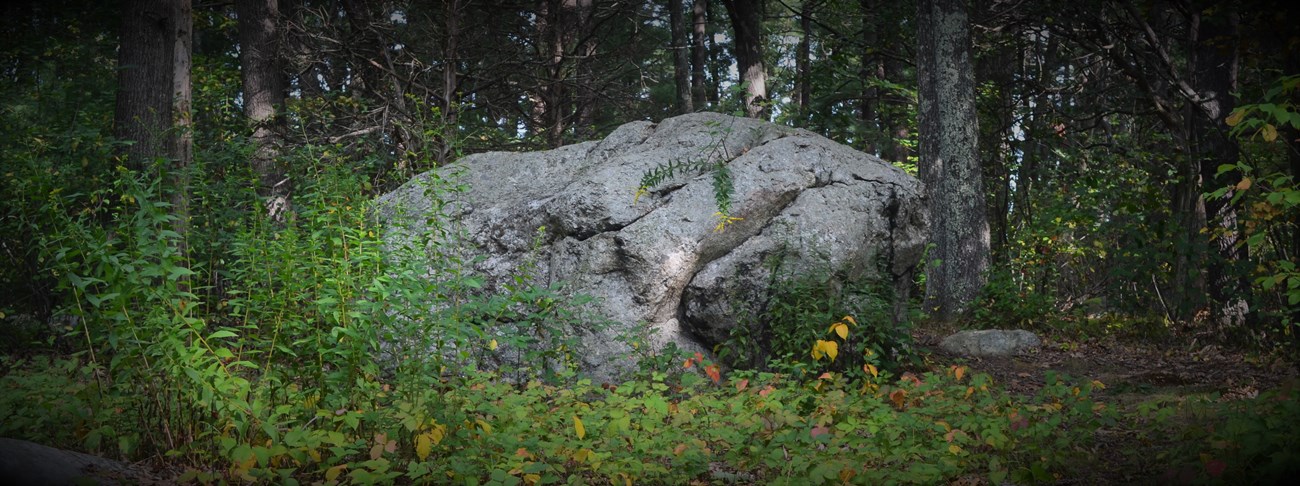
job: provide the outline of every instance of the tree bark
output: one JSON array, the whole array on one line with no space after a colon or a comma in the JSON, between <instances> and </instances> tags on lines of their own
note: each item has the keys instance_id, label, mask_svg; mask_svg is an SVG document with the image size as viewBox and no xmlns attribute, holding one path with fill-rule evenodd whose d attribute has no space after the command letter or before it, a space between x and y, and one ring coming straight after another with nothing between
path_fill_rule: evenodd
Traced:
<instances>
[{"instance_id":1,"label":"tree bark","mask_svg":"<svg viewBox=\"0 0 1300 486\"><path fill-rule=\"evenodd\" d=\"M798 117L795 124L799 126L806 126L811 107L811 61L812 15L815 2L811 0L805 0L800 10L799 21L801 36L797 47L796 58L797 88L796 105L798 112Z\"/></svg>"},{"instance_id":2,"label":"tree bark","mask_svg":"<svg viewBox=\"0 0 1300 486\"><path fill-rule=\"evenodd\" d=\"M186 241L189 227L189 178L193 157L192 97L191 71L192 67L193 17L191 0L173 0L174 11L173 58L173 107L175 132L172 165L170 176L172 211L174 216L173 228L180 237L180 254L185 255L188 249Z\"/></svg>"},{"instance_id":3,"label":"tree bark","mask_svg":"<svg viewBox=\"0 0 1300 486\"><path fill-rule=\"evenodd\" d=\"M670 45L673 59L676 113L690 113L694 111L690 77L690 56L688 51L686 29L684 23L683 11L684 7L682 0L669 0Z\"/></svg>"},{"instance_id":4,"label":"tree bark","mask_svg":"<svg viewBox=\"0 0 1300 486\"><path fill-rule=\"evenodd\" d=\"M863 133L861 146L865 152L885 156L877 139L881 135L878 108L880 99L880 91L875 83L870 82L870 78L882 79L885 75L883 62L877 54L880 50L880 15L874 0L860 0L859 7L862 18L862 40L861 65L858 72L863 84L858 107L858 117Z\"/></svg>"},{"instance_id":5,"label":"tree bark","mask_svg":"<svg viewBox=\"0 0 1300 486\"><path fill-rule=\"evenodd\" d=\"M278 0L236 0L240 44L240 60L245 114L253 128L251 139L254 149L251 164L258 177L258 195L266 199L266 209L272 220L281 222L289 209L292 185L284 169L277 161L283 136L283 124L275 111L283 106L285 99L285 81L281 71L278 44L279 17Z\"/></svg>"},{"instance_id":6,"label":"tree bark","mask_svg":"<svg viewBox=\"0 0 1300 486\"><path fill-rule=\"evenodd\" d=\"M1238 204L1231 200L1237 184L1241 182L1241 172L1232 171L1216 177L1219 165L1238 163L1240 151L1237 142L1230 136L1224 119L1236 108L1233 93L1237 92L1238 56L1237 52L1238 20L1234 12L1218 18L1203 17L1199 12L1193 14L1193 25L1196 36L1194 52L1192 82L1201 99L1199 112L1189 118L1191 126L1189 131L1194 157L1199 157L1200 174L1203 194L1227 186L1234 187L1224 197L1204 200L1204 209L1210 229L1210 252L1206 266L1207 291L1218 332L1243 329L1249 312L1248 295L1251 288L1245 274L1235 267L1247 260L1244 230L1238 223Z\"/></svg>"},{"instance_id":7,"label":"tree bark","mask_svg":"<svg viewBox=\"0 0 1300 486\"><path fill-rule=\"evenodd\" d=\"M932 246L926 271L926 310L938 321L951 321L963 313L985 284L989 262L989 232L978 151L978 131L975 107L975 89L970 50L969 20L964 0L920 0L918 4L918 85L920 137L920 174L928 192Z\"/></svg>"},{"instance_id":8,"label":"tree bark","mask_svg":"<svg viewBox=\"0 0 1300 486\"><path fill-rule=\"evenodd\" d=\"M747 117L766 119L767 115L766 110L767 98L766 79L767 75L764 62L763 41L761 26L762 15L761 2L754 0L722 0L733 26L733 38L736 59L740 76L740 81L745 88L744 105Z\"/></svg>"},{"instance_id":9,"label":"tree bark","mask_svg":"<svg viewBox=\"0 0 1300 486\"><path fill-rule=\"evenodd\" d=\"M693 0L692 5L692 18L693 22L691 56L692 100L694 109L703 109L707 104L707 87L706 70L707 52L706 45L708 0Z\"/></svg>"},{"instance_id":10,"label":"tree bark","mask_svg":"<svg viewBox=\"0 0 1300 486\"><path fill-rule=\"evenodd\" d=\"M174 148L172 138L173 67L175 48L175 8L170 0L128 0L124 2L118 65L118 90L116 94L114 118L114 134L120 140L133 142L122 149L129 168L141 172L160 157L170 157Z\"/></svg>"},{"instance_id":11,"label":"tree bark","mask_svg":"<svg viewBox=\"0 0 1300 486\"><path fill-rule=\"evenodd\" d=\"M462 5L460 0L449 0L444 3L444 18L446 34L446 41L443 52L442 67L442 102L440 108L442 132L438 137L439 141L436 158L438 165L449 163L453 156L453 147L449 137L458 127L459 94L459 75L460 63L459 43L461 32Z\"/></svg>"}]
</instances>

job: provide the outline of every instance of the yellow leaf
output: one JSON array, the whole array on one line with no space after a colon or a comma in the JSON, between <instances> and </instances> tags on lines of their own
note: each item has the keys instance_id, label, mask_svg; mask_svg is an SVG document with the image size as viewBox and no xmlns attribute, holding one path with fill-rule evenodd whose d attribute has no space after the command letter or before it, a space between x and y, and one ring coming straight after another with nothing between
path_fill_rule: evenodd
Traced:
<instances>
[{"instance_id":1,"label":"yellow leaf","mask_svg":"<svg viewBox=\"0 0 1300 486\"><path fill-rule=\"evenodd\" d=\"M525 474L523 477L525 484L531 485L536 484L541 481L541 476L537 474Z\"/></svg>"},{"instance_id":2,"label":"yellow leaf","mask_svg":"<svg viewBox=\"0 0 1300 486\"><path fill-rule=\"evenodd\" d=\"M486 434L492 434L492 428L490 424L481 419L476 419L476 422L480 427Z\"/></svg>"},{"instance_id":3,"label":"yellow leaf","mask_svg":"<svg viewBox=\"0 0 1300 486\"><path fill-rule=\"evenodd\" d=\"M841 339L847 339L848 333L848 326L842 322L837 322L831 326L830 331L840 336Z\"/></svg>"},{"instance_id":4,"label":"yellow leaf","mask_svg":"<svg viewBox=\"0 0 1300 486\"><path fill-rule=\"evenodd\" d=\"M590 449L584 448L575 452L573 456L574 461L581 463L586 462L590 456L592 452Z\"/></svg>"},{"instance_id":5,"label":"yellow leaf","mask_svg":"<svg viewBox=\"0 0 1300 486\"><path fill-rule=\"evenodd\" d=\"M1252 180L1248 177L1243 177L1241 181L1236 185L1235 189L1240 191L1244 191L1249 189L1252 185Z\"/></svg>"},{"instance_id":6,"label":"yellow leaf","mask_svg":"<svg viewBox=\"0 0 1300 486\"><path fill-rule=\"evenodd\" d=\"M496 339L492 339L489 343L489 349L492 350L496 350L498 347L498 342Z\"/></svg>"},{"instance_id":7,"label":"yellow leaf","mask_svg":"<svg viewBox=\"0 0 1300 486\"><path fill-rule=\"evenodd\" d=\"M868 363L863 365L864 371L871 374L874 378L878 377L878 372L877 368L873 365Z\"/></svg>"},{"instance_id":8,"label":"yellow leaf","mask_svg":"<svg viewBox=\"0 0 1300 486\"><path fill-rule=\"evenodd\" d=\"M1265 124L1261 131L1263 139L1267 142L1273 142L1277 137L1277 131L1275 127L1271 124Z\"/></svg>"},{"instance_id":9,"label":"yellow leaf","mask_svg":"<svg viewBox=\"0 0 1300 486\"><path fill-rule=\"evenodd\" d=\"M819 340L815 342L813 347L811 351L811 355L814 360L818 361L824 356L824 352L822 350L822 344L824 341Z\"/></svg>"},{"instance_id":10,"label":"yellow leaf","mask_svg":"<svg viewBox=\"0 0 1300 486\"><path fill-rule=\"evenodd\" d=\"M951 453L955 455L960 453L963 449L961 447L955 444L951 444L948 449Z\"/></svg>"},{"instance_id":11,"label":"yellow leaf","mask_svg":"<svg viewBox=\"0 0 1300 486\"><path fill-rule=\"evenodd\" d=\"M833 341L821 341L823 347L826 355L829 357L832 362L836 359L838 352L838 343Z\"/></svg>"},{"instance_id":12,"label":"yellow leaf","mask_svg":"<svg viewBox=\"0 0 1300 486\"><path fill-rule=\"evenodd\" d=\"M1240 123L1243 120L1246 113L1246 110L1239 109L1234 111L1225 119L1225 123L1230 127L1234 127Z\"/></svg>"},{"instance_id":13,"label":"yellow leaf","mask_svg":"<svg viewBox=\"0 0 1300 486\"><path fill-rule=\"evenodd\" d=\"M446 426L435 423L432 429L427 433L433 444L439 444L444 438L446 434Z\"/></svg>"},{"instance_id":14,"label":"yellow leaf","mask_svg":"<svg viewBox=\"0 0 1300 486\"><path fill-rule=\"evenodd\" d=\"M422 461L427 459L431 452L432 444L432 440L428 433L424 434L421 434L416 437L416 449L417 457Z\"/></svg>"},{"instance_id":15,"label":"yellow leaf","mask_svg":"<svg viewBox=\"0 0 1300 486\"><path fill-rule=\"evenodd\" d=\"M845 315L841 320L853 325L857 325L856 321L855 320L852 316L848 315Z\"/></svg>"},{"instance_id":16,"label":"yellow leaf","mask_svg":"<svg viewBox=\"0 0 1300 486\"><path fill-rule=\"evenodd\" d=\"M586 434L585 428L582 422L578 416L574 415L573 417L574 423L574 429L578 439L583 439Z\"/></svg>"},{"instance_id":17,"label":"yellow leaf","mask_svg":"<svg viewBox=\"0 0 1300 486\"><path fill-rule=\"evenodd\" d=\"M1093 380L1091 383L1095 389L1105 389L1106 385L1098 380Z\"/></svg>"},{"instance_id":18,"label":"yellow leaf","mask_svg":"<svg viewBox=\"0 0 1300 486\"><path fill-rule=\"evenodd\" d=\"M327 481L334 481L338 479L343 470L349 466L346 464L342 464L329 468L326 473L325 477Z\"/></svg>"}]
</instances>

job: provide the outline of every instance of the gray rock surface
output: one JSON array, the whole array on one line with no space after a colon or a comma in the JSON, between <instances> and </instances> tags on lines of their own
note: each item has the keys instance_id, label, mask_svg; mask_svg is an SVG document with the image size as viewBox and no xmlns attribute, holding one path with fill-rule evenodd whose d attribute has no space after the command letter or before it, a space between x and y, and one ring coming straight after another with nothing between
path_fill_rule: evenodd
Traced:
<instances>
[{"instance_id":1,"label":"gray rock surface","mask_svg":"<svg viewBox=\"0 0 1300 486\"><path fill-rule=\"evenodd\" d=\"M4 438L0 438L0 476L5 484L24 485L93 485L140 484L147 481L147 477L116 461L91 455L54 448L26 441Z\"/></svg>"},{"instance_id":2,"label":"gray rock surface","mask_svg":"<svg viewBox=\"0 0 1300 486\"><path fill-rule=\"evenodd\" d=\"M1014 355L1040 346L1041 342L1038 336L1030 331L1022 330L969 330L956 333L943 339L940 344L941 349L951 354L962 356L979 357L1005 357Z\"/></svg>"},{"instance_id":3,"label":"gray rock surface","mask_svg":"<svg viewBox=\"0 0 1300 486\"><path fill-rule=\"evenodd\" d=\"M634 122L621 126L604 139L533 153L486 153L467 156L454 165L423 175L379 199L382 216L407 230L389 232L390 242L398 242L420 227L434 205L425 197L422 181L457 173L470 190L453 196L447 211L465 229L467 253L484 257L475 269L487 277L489 290L510 279L525 262L535 261L534 273L541 283L567 282L566 292L596 296L595 311L618 324L599 336L589 336L582 367L597 378L608 379L634 364L623 358L628 348L613 337L628 331L645 333L654 347L673 342L688 350L707 350L725 338L734 325L737 306L751 306L769 281L761 260L784 246L797 250L784 264L798 271L825 267L852 278L874 273L882 260L892 279L905 281L921 257L927 232L921 182L889 164L815 134L757 120L701 112L658 122ZM643 174L661 164L691 160L725 160L735 184L731 215L743 218L718 233L711 173L681 172L635 202L633 197ZM533 250L539 227L546 227L539 247Z\"/></svg>"}]
</instances>

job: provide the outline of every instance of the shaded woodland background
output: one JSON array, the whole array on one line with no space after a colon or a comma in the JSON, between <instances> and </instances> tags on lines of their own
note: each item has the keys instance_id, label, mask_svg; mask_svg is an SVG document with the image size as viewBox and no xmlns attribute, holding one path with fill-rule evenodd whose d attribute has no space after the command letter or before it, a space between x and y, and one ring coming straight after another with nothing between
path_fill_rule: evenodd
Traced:
<instances>
[{"instance_id":1,"label":"shaded woodland background","mask_svg":"<svg viewBox=\"0 0 1300 486\"><path fill-rule=\"evenodd\" d=\"M600 137L621 123L699 110L740 111L818 132L907 168L918 164L916 8L909 2L773 1L745 2L579 2L367 2L361 1L197 2L193 9L190 109L183 138L193 140L187 190L196 204L213 206L201 185L240 184L250 167L259 177L259 197L289 198L297 166L275 157L311 143L329 148L327 158L366 179L368 193L377 193L466 153L494 150L532 150ZM1229 6L1211 2L977 2L969 11L978 118L979 159L991 246L990 306L1036 307L1023 315L1146 315L1213 334L1261 343L1286 341L1296 320L1295 177L1300 170L1294 102L1298 59L1295 9L1265 2ZM18 2L6 7L4 30L6 194L4 286L4 309L47 316L61 303L31 244L39 226L23 224L41 182L15 176L25 154L47 155L48 189L78 194L110 177L117 162L108 154L157 155L147 142L107 151L113 134L128 140L176 133L162 117L168 98L141 80L139 113L112 110L126 96L113 83L135 63L181 63L169 47L139 60L119 59L121 21L166 20L120 13L151 9L150 2ZM209 279L220 289L219 248L195 247L193 259L207 259ZM210 222L193 221L193 240L220 241ZM991 319L1015 319L999 308Z\"/></svg>"}]
</instances>

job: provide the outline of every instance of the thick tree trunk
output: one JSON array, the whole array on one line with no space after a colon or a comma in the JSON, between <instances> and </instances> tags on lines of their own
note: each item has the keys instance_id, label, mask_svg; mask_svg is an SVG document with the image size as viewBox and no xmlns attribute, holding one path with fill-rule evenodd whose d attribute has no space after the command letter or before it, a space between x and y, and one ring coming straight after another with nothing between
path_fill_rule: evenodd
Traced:
<instances>
[{"instance_id":1,"label":"thick tree trunk","mask_svg":"<svg viewBox=\"0 0 1300 486\"><path fill-rule=\"evenodd\" d=\"M128 0L124 2L118 65L118 85L114 117L114 134L118 139L133 142L123 149L129 167L137 171L146 169L159 157L171 157L174 149L172 126L173 67L175 48L175 12L172 0Z\"/></svg>"},{"instance_id":2,"label":"thick tree trunk","mask_svg":"<svg viewBox=\"0 0 1300 486\"><path fill-rule=\"evenodd\" d=\"M920 135L920 174L928 192L932 249L927 268L925 309L939 321L951 321L964 311L985 284L989 262L989 232L978 151L978 121L975 109L975 90L970 51L969 22L964 0L920 0L918 4L918 84Z\"/></svg>"},{"instance_id":3,"label":"thick tree trunk","mask_svg":"<svg viewBox=\"0 0 1300 486\"><path fill-rule=\"evenodd\" d=\"M282 139L282 122L276 115L276 110L282 108L285 100L285 82L281 71L278 44L279 14L277 0L237 0L236 5L239 20L240 60L245 114L253 128L251 139L254 146L252 166L259 179L258 194L266 200L268 214L273 220L280 221L288 210L292 186L284 169L277 160Z\"/></svg>"},{"instance_id":4,"label":"thick tree trunk","mask_svg":"<svg viewBox=\"0 0 1300 486\"><path fill-rule=\"evenodd\" d=\"M690 56L688 51L686 29L684 24L683 5L682 0L669 0L669 16L671 43L670 49L673 57L676 113L689 113L694 111L690 77Z\"/></svg>"},{"instance_id":5,"label":"thick tree trunk","mask_svg":"<svg viewBox=\"0 0 1300 486\"><path fill-rule=\"evenodd\" d=\"M733 40L735 48L735 54L741 82L745 87L744 105L747 117L766 119L767 92L766 85L767 75L764 62L763 47L761 2L749 0L722 0L733 26Z\"/></svg>"},{"instance_id":6,"label":"thick tree trunk","mask_svg":"<svg viewBox=\"0 0 1300 486\"><path fill-rule=\"evenodd\" d=\"M1216 178L1217 169L1220 165L1238 163L1239 148L1235 140L1230 137L1224 120L1235 107L1234 94L1237 90L1238 59L1236 41L1238 34L1235 13L1213 19L1195 14L1193 24L1197 33L1192 81L1202 100L1197 115L1189 117L1192 126L1189 131L1195 156L1200 158L1200 177L1204 186L1202 192L1211 192L1225 186L1235 187L1241 180L1241 173L1234 170ZM1238 223L1238 204L1231 201L1232 190L1224 198L1205 199L1204 206L1211 237L1206 272L1207 289L1215 323L1219 332L1243 329L1249 311L1248 296L1251 288L1245 274L1235 267L1247 260L1243 229Z\"/></svg>"},{"instance_id":7,"label":"thick tree trunk","mask_svg":"<svg viewBox=\"0 0 1300 486\"><path fill-rule=\"evenodd\" d=\"M693 0L692 5L692 19L693 25L691 43L691 56L692 100L694 109L704 109L708 102L707 97L707 87L706 70L707 52L706 45L708 0Z\"/></svg>"}]
</instances>

